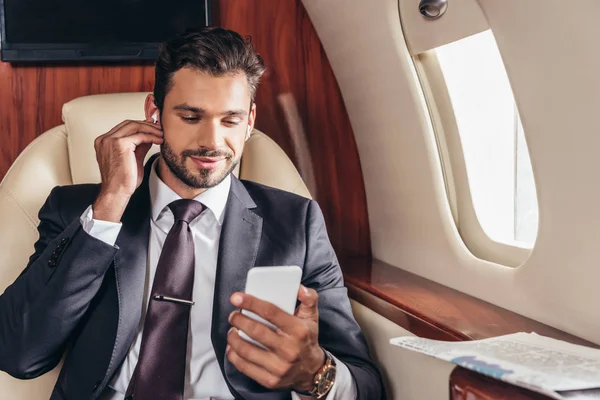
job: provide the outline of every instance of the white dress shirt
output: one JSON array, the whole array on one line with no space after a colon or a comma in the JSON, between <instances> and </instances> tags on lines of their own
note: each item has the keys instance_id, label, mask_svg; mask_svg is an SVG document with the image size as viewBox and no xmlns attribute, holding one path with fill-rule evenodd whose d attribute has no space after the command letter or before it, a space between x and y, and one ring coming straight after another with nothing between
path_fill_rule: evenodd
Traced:
<instances>
[{"instance_id":1,"label":"white dress shirt","mask_svg":"<svg viewBox=\"0 0 600 400\"><path fill-rule=\"evenodd\" d=\"M190 223L194 243L195 259L195 268L193 292L193 300L196 304L191 308L187 348L184 400L233 399L220 369L211 340L212 309L219 242L226 204L231 185L231 177L229 176L218 185L205 191L194 199L204 204L206 209L202 214ZM145 314L159 257L167 235L174 223L173 213L167 206L172 202L181 198L159 178L155 171L158 159L152 167L149 182L151 205L151 222L144 301L141 318L136 336L123 363L118 370L101 397L104 400L123 400L139 356ZM93 219L93 211L91 205L81 217L81 225L88 234L109 244L114 246L122 224ZM336 382L325 400L339 400L356 399L355 383L347 367L336 358L337 374ZM300 399L296 393L292 393L292 399Z\"/></svg>"}]
</instances>

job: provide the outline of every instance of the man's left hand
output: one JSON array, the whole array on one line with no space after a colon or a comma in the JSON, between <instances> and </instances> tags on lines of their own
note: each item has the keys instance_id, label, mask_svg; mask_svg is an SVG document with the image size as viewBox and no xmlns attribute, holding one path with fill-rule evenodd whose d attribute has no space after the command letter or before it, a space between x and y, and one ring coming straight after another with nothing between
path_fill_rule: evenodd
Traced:
<instances>
[{"instance_id":1,"label":"man's left hand","mask_svg":"<svg viewBox=\"0 0 600 400\"><path fill-rule=\"evenodd\" d=\"M297 308L294 315L289 314L272 304L243 293L234 293L229 301L235 306L253 312L279 328L275 332L263 324L255 321L237 311L232 312L228 318L232 327L228 333L228 344L226 352L229 360L239 371L268 389L281 389L288 388L294 390L307 391L312 388L314 376L324 364L325 354L318 341L318 295L315 290L306 288L301 285L297 298L301 303ZM267 351L248 342L239 336L238 329L265 346Z\"/></svg>"}]
</instances>

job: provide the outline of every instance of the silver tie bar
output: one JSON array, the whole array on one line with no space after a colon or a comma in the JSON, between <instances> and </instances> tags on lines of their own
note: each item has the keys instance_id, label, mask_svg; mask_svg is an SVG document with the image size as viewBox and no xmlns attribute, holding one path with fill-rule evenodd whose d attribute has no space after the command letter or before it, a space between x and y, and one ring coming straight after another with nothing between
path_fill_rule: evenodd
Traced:
<instances>
[{"instance_id":1,"label":"silver tie bar","mask_svg":"<svg viewBox=\"0 0 600 400\"><path fill-rule=\"evenodd\" d=\"M165 301L189 305L193 305L196 303L193 301L185 300L161 295L157 295L153 297L154 300Z\"/></svg>"}]
</instances>

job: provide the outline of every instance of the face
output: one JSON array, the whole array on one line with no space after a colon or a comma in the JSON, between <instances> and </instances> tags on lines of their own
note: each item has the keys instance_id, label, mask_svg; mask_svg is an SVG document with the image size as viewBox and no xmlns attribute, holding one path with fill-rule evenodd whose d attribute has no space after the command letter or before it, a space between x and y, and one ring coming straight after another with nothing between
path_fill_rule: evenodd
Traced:
<instances>
[{"instance_id":1,"label":"face","mask_svg":"<svg viewBox=\"0 0 600 400\"><path fill-rule=\"evenodd\" d=\"M248 132L253 128L255 115L255 105L250 109L251 98L245 74L239 74L217 77L189 68L185 68L176 72L173 77L173 86L166 96L160 122L164 132L164 141L161 147L161 155L171 174L188 187L196 189L205 189L217 185L235 168L241 157Z\"/></svg>"}]
</instances>

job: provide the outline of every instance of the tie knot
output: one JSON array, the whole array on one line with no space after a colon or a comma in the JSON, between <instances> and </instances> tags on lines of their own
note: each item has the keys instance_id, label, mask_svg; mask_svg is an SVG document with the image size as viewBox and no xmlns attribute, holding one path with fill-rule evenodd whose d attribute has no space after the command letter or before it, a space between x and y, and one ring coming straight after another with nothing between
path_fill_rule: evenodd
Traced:
<instances>
[{"instance_id":1,"label":"tie knot","mask_svg":"<svg viewBox=\"0 0 600 400\"><path fill-rule=\"evenodd\" d=\"M189 224L192 221L201 214L205 207L202 203L194 200L182 199L174 201L168 205L174 215L175 221L182 220Z\"/></svg>"}]
</instances>

